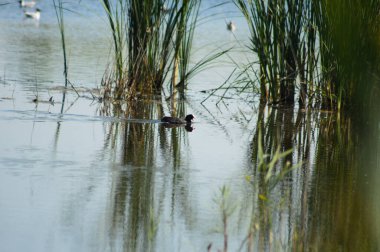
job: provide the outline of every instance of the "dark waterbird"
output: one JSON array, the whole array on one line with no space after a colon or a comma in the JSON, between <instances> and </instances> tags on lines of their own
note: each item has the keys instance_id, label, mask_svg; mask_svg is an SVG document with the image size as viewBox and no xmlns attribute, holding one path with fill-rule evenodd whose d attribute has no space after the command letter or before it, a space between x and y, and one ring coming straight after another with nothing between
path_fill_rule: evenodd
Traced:
<instances>
[{"instance_id":1,"label":"dark waterbird","mask_svg":"<svg viewBox=\"0 0 380 252\"><path fill-rule=\"evenodd\" d=\"M191 124L193 119L195 118L194 115L190 114L186 116L185 119L182 119L174 117L166 116L161 119L161 122L169 124Z\"/></svg>"}]
</instances>

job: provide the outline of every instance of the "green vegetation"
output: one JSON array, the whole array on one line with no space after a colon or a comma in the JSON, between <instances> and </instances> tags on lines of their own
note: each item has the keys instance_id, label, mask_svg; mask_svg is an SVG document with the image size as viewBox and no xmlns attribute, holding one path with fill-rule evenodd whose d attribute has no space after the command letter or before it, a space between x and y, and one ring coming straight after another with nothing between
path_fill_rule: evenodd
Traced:
<instances>
[{"instance_id":1,"label":"green vegetation","mask_svg":"<svg viewBox=\"0 0 380 252\"><path fill-rule=\"evenodd\" d=\"M355 107L361 110L366 109L373 103L373 92L377 92L378 87L374 78L379 70L377 66L379 62L380 50L378 41L379 31L379 20L380 2L375 0L364 1L320 0L318 5L315 5L316 21L316 26L319 35L321 71L320 91L323 95L322 108L338 108L336 109Z\"/></svg>"},{"instance_id":2,"label":"green vegetation","mask_svg":"<svg viewBox=\"0 0 380 252\"><path fill-rule=\"evenodd\" d=\"M54 7L58 23L60 33L61 37L61 43L63 55L64 70L65 84L65 88L67 88L68 80L68 69L66 51L66 47L65 32L64 21L63 8L63 4L61 0L58 0L58 2L57 4L55 0L53 0Z\"/></svg>"},{"instance_id":3,"label":"green vegetation","mask_svg":"<svg viewBox=\"0 0 380 252\"><path fill-rule=\"evenodd\" d=\"M364 2L352 0L348 1L337 0L291 1L234 0L236 5L244 16L250 31L250 43L248 47L253 54L257 55L258 63L253 62L246 65L242 72L251 74L255 86L258 81L262 102L279 103L289 105L294 104L297 96L300 106L315 105L325 109L338 109L356 106L364 107L369 105L371 93L377 89L371 76L372 71L378 71L379 52L378 37L379 32L378 15L380 8L380 2L373 0Z\"/></svg>"},{"instance_id":4,"label":"green vegetation","mask_svg":"<svg viewBox=\"0 0 380 252\"><path fill-rule=\"evenodd\" d=\"M231 191L230 187L224 185L224 186L220 188L220 194L219 194L214 198L214 202L218 207L218 209L220 212L223 225L223 252L227 252L228 250L228 221L229 217L233 214L237 206L233 200L231 196Z\"/></svg>"},{"instance_id":5,"label":"green vegetation","mask_svg":"<svg viewBox=\"0 0 380 252\"><path fill-rule=\"evenodd\" d=\"M107 14L113 38L115 63L113 68L105 77L103 83L105 87L105 97L112 97L118 99L122 99L133 96L139 93L158 93L163 87L165 82L170 79L172 87L179 86L184 89L187 79L192 73L189 62L193 36L200 4L198 0L164 2L155 0L144 1L132 0L118 1L113 5L114 1L102 0L105 9Z\"/></svg>"},{"instance_id":6,"label":"green vegetation","mask_svg":"<svg viewBox=\"0 0 380 252\"><path fill-rule=\"evenodd\" d=\"M287 104L293 104L295 99L295 88L297 77L301 85L299 102L304 105L307 93L307 83L312 82L314 74L316 70L315 45L316 32L313 26L313 11L311 2L305 3L299 0L295 1L271 1L267 2L258 0L254 1L234 0L235 3L243 15L249 27L250 33L250 44L248 47L251 52L257 55L259 66L259 81L261 97L261 101L265 102L270 101L274 103L281 102ZM252 68L251 62L246 68Z\"/></svg>"},{"instance_id":7,"label":"green vegetation","mask_svg":"<svg viewBox=\"0 0 380 252\"><path fill-rule=\"evenodd\" d=\"M361 110L373 104L379 92L376 76L379 63L379 24L380 2L375 0L363 2L352 0L347 1L337 0L292 1L232 0L243 16L249 28L249 43L247 48L258 61L249 62L235 74L236 78L232 85L239 86L240 90L254 93L259 92L261 102L271 104L294 105L297 100L301 107L311 106L323 109L357 108ZM153 94L160 93L167 83L172 96L177 90L183 96L188 80L228 50L210 54L197 63L191 63L192 47L201 0L175 0L171 1L153 0L144 1L132 0L121 0L117 1L101 0L108 19L113 42L113 60L103 77L103 97L121 100L141 94ZM54 2L61 37L64 62L65 86L68 82L67 78L68 68L67 63L62 1ZM232 89L228 87L225 92Z\"/></svg>"},{"instance_id":8,"label":"green vegetation","mask_svg":"<svg viewBox=\"0 0 380 252\"><path fill-rule=\"evenodd\" d=\"M281 208L284 199L284 194L278 195L277 192L286 178L289 172L300 167L303 163L292 164L289 160L293 152L293 148L282 152L279 144L274 152L271 148L264 144L261 127L260 125L255 134L255 139L252 144L252 174L246 175L246 180L252 188L251 213L249 209L240 208L240 204L237 204L237 200L231 196L231 188L227 186L220 187L220 193L215 197L214 202L218 207L223 225L222 231L223 237L223 252L228 251L229 221L234 213L238 212L244 216L250 216L250 223L247 224L248 231L246 236L242 241L239 251L245 246L248 251L255 251L256 249L263 250L267 245L269 233L273 233L272 218L275 212ZM245 198L241 201L249 201L249 199ZM265 154L264 149L267 149L269 152ZM256 240L260 244L254 244Z\"/></svg>"}]
</instances>

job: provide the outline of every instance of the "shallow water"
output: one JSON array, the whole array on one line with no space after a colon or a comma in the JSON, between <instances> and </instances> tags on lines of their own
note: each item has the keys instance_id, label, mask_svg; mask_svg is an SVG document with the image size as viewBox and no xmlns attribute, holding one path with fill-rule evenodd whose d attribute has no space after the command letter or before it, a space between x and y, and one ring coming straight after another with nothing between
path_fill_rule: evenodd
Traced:
<instances>
[{"instance_id":1,"label":"shallow water","mask_svg":"<svg viewBox=\"0 0 380 252\"><path fill-rule=\"evenodd\" d=\"M230 251L250 247L253 251L312 250L335 251L339 250L374 251L379 249L379 149L379 124L376 118L364 123L353 119L348 115L338 116L331 112L304 111L293 108L260 108L258 104L228 99L216 107L217 97L200 104L207 95L198 91L221 85L231 69L231 65L222 63L218 68L209 69L192 80L187 101L175 105L178 114L194 113L197 118L190 133L184 127L166 128L157 119L170 112L170 105L160 98L140 100L126 104L110 106L91 99L89 92L98 87L108 61L110 39L105 19L100 4L90 1L73 2L71 6L78 13L68 13L67 21L69 53L69 78L85 97L78 98L74 92L68 92L63 103L63 78L59 34L51 2L41 0L42 17L39 24L22 18L22 11L16 4L6 5L0 10L0 68L3 72L0 85L0 213L0 251L205 251L210 243L213 252L223 248L223 227L220 190L225 184L230 190L230 197L225 197L227 209L233 209L228 217L228 247ZM213 40L222 41L221 46L239 44L225 28L225 20L234 19L239 26L235 36L242 40L246 31L242 23L230 6L214 10L220 17L201 26L195 45L197 58L210 48ZM266 174L258 169L258 131L260 125L263 137L265 153L274 153L278 145L282 151L293 148L292 154L281 160L273 171L278 175L288 161L291 165L303 164L277 180L266 181ZM234 52L232 56L239 58L242 53ZM40 102L32 102L37 95ZM48 102L51 96L55 104Z\"/></svg>"}]
</instances>

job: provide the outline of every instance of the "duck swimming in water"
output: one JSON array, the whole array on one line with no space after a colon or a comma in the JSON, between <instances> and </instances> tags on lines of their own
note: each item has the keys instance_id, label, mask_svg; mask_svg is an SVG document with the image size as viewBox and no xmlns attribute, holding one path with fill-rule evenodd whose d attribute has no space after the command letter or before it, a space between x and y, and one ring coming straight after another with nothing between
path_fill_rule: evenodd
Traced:
<instances>
[{"instance_id":1,"label":"duck swimming in water","mask_svg":"<svg viewBox=\"0 0 380 252\"><path fill-rule=\"evenodd\" d=\"M195 116L192 114L190 114L186 116L185 119L182 119L174 117L166 116L161 119L161 122L169 124L186 124L188 125L192 123L193 119L195 119Z\"/></svg>"}]
</instances>

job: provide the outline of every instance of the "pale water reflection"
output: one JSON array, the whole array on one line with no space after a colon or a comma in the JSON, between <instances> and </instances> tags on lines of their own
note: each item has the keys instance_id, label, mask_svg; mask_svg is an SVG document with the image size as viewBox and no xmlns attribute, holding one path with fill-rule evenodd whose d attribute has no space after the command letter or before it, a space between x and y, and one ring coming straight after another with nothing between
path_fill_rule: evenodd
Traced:
<instances>
[{"instance_id":1,"label":"pale water reflection","mask_svg":"<svg viewBox=\"0 0 380 252\"><path fill-rule=\"evenodd\" d=\"M363 122L348 115L339 116L329 111L306 111L290 108L261 107L257 104L231 100L215 105L219 97L200 104L206 95L197 91L209 88L229 74L230 66L224 64L202 74L191 83L188 98L185 102L172 103L163 97L151 97L120 104L107 104L91 99L90 93L95 91L108 60L109 37L100 30L103 25L101 7L91 1L72 3L76 11L86 15L87 19L70 12L67 25L70 49L70 78L85 97L78 98L71 90L62 105L62 69L59 36L53 11L48 1L39 1L43 10L39 26L25 22L17 5L7 5L0 12L0 68L5 73L1 75L0 92L0 251L206 251L211 243L211 252L223 248L223 225L221 209L217 204L222 199L220 189L225 185L230 188L231 196L225 198L232 212L228 217L228 250L233 251L250 249L254 251L339 251L379 251L380 206L379 169L379 125L377 116ZM281 152L293 148L292 154L280 160L274 168L273 174L278 175L288 163L303 164L272 183L267 183L267 174L257 168L260 160L259 149L259 128L261 128L263 151L273 155L279 145ZM225 29L225 19L235 18L225 9L215 11L220 19L202 26L200 32L210 31L212 38L234 41L234 37ZM193 112L197 118L190 133L185 127L166 128L158 119L174 110L179 117ZM242 36L244 29L239 21L233 21L237 24L236 37ZM56 103L32 102L37 95L44 102L53 97ZM196 44L206 40L201 33Z\"/></svg>"}]
</instances>

